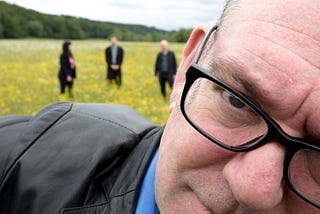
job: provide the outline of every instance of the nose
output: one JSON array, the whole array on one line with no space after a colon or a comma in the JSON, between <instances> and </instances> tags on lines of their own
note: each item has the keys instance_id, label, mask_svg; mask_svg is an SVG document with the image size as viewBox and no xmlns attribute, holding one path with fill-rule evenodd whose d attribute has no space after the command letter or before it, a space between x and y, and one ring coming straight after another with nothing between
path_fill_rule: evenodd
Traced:
<instances>
[{"instance_id":1,"label":"nose","mask_svg":"<svg viewBox=\"0 0 320 214\"><path fill-rule=\"evenodd\" d=\"M238 153L226 164L223 170L224 176L228 183L234 196L240 205L249 209L256 210L267 210L275 207L281 203L284 194L283 187L283 166L285 155L285 149L279 144L275 142L270 142L254 150L244 153Z\"/></svg>"}]
</instances>

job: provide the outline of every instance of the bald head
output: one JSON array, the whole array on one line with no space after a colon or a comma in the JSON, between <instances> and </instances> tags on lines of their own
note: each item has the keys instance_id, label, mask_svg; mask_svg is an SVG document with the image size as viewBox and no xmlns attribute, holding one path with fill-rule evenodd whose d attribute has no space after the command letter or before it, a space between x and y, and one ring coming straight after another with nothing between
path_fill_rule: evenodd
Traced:
<instances>
[{"instance_id":1,"label":"bald head","mask_svg":"<svg viewBox=\"0 0 320 214\"><path fill-rule=\"evenodd\" d=\"M167 53L168 51L168 41L167 40L164 40L160 41L161 52L163 53Z\"/></svg>"},{"instance_id":2,"label":"bald head","mask_svg":"<svg viewBox=\"0 0 320 214\"><path fill-rule=\"evenodd\" d=\"M219 28L215 36L215 42L221 41L224 43L223 48L226 48L226 45L231 47L234 42L242 40L240 45L244 47L244 43L252 43L261 39L268 40L276 45L281 46L301 56L317 66L320 66L320 58L315 56L320 54L320 30L318 27L320 24L320 1L316 0L283 0L279 1L269 0L260 1L252 0L229 0L218 23ZM261 42L257 42L257 46ZM307 47L314 47L312 48L305 48Z\"/></svg>"},{"instance_id":3,"label":"bald head","mask_svg":"<svg viewBox=\"0 0 320 214\"><path fill-rule=\"evenodd\" d=\"M243 26L248 22L253 22L268 23L285 27L298 32L304 32L313 37L319 37L320 31L318 27L320 23L320 1L316 0L307 0L303 1L299 0L283 0L279 1L269 0L260 1L252 0L228 0L222 15L218 23L220 30L231 28Z\"/></svg>"},{"instance_id":4,"label":"bald head","mask_svg":"<svg viewBox=\"0 0 320 214\"><path fill-rule=\"evenodd\" d=\"M236 6L239 1L240 0L227 0L223 11L221 16L219 20L217 25L220 26L222 25L224 21L225 21L232 11L233 8L236 7Z\"/></svg>"}]
</instances>

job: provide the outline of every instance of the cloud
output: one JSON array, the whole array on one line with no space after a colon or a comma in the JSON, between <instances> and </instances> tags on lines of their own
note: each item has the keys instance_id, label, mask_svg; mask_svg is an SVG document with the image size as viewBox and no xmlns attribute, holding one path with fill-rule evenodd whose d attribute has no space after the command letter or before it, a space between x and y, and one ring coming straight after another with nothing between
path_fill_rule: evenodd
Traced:
<instances>
[{"instance_id":1,"label":"cloud","mask_svg":"<svg viewBox=\"0 0 320 214\"><path fill-rule=\"evenodd\" d=\"M180 28L192 28L199 24L206 23L214 24L220 14L226 0L187 0L183 1L177 0L134 0L99 0L81 1L71 0L67 1L63 0L6 0L9 2L45 13L62 15L69 15L102 21L108 21L124 23L139 24L150 26L154 26L162 29L171 30L176 30Z\"/></svg>"}]
</instances>

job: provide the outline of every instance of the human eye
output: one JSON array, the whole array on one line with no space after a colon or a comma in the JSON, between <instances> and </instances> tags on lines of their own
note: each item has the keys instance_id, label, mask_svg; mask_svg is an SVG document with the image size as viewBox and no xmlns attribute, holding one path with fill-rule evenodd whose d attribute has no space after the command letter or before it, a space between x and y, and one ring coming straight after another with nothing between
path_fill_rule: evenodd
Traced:
<instances>
[{"instance_id":1,"label":"human eye","mask_svg":"<svg viewBox=\"0 0 320 214\"><path fill-rule=\"evenodd\" d=\"M261 120L261 118L256 111L255 111L243 101L235 95L228 91L224 89L220 88L221 90L219 93L220 95L218 99L216 104L221 116L222 121L224 121L223 123L227 124L231 127L236 127L252 125L259 123Z\"/></svg>"},{"instance_id":2,"label":"human eye","mask_svg":"<svg viewBox=\"0 0 320 214\"><path fill-rule=\"evenodd\" d=\"M202 78L193 83L189 90L184 103L185 113L191 121L199 127L205 132L219 140L228 144L229 145L234 144L238 142L241 145L265 134L267 130L267 125L262 117L244 101L226 88L212 80ZM235 136L239 141L234 141L235 138L230 136Z\"/></svg>"},{"instance_id":3,"label":"human eye","mask_svg":"<svg viewBox=\"0 0 320 214\"><path fill-rule=\"evenodd\" d=\"M256 114L247 104L235 95L228 91L224 90L222 90L221 95L223 100L220 102L223 102L222 105L227 105L223 107L226 108L226 111L230 111L231 113L231 110L237 113L238 114Z\"/></svg>"},{"instance_id":4,"label":"human eye","mask_svg":"<svg viewBox=\"0 0 320 214\"><path fill-rule=\"evenodd\" d=\"M226 91L223 91L223 96L227 101L229 104L235 108L240 109L242 109L246 107L246 104L244 103L239 99L235 96Z\"/></svg>"}]
</instances>

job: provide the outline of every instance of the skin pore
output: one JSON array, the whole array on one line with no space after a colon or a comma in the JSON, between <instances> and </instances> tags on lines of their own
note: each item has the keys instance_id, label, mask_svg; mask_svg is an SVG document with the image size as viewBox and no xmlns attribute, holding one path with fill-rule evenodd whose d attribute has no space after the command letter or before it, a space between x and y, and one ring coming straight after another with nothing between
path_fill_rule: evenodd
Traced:
<instances>
[{"instance_id":1,"label":"skin pore","mask_svg":"<svg viewBox=\"0 0 320 214\"><path fill-rule=\"evenodd\" d=\"M318 27L320 23L320 2L316 0L308 0L304 1L294 0L273 1L239 0L219 28L215 42L207 52L206 58L201 60L201 66L208 70L212 70L213 62L225 70L218 75L227 83L243 93L256 103L276 121L286 133L292 136L319 140L320 127L319 118L320 87L318 83L320 79L320 33ZM177 77L171 101L171 115L165 129L161 142L156 178L156 199L161 213L202 213L206 214L215 213L316 213L320 212L290 191L283 180L283 164L286 151L278 142L272 141L252 151L243 153L234 153L223 149L212 143L191 127L182 115L177 105L185 79L185 74L194 56L195 52L207 29L199 27L193 33L185 49L183 59ZM183 130L182 134L177 135L177 130Z\"/></svg>"}]
</instances>

